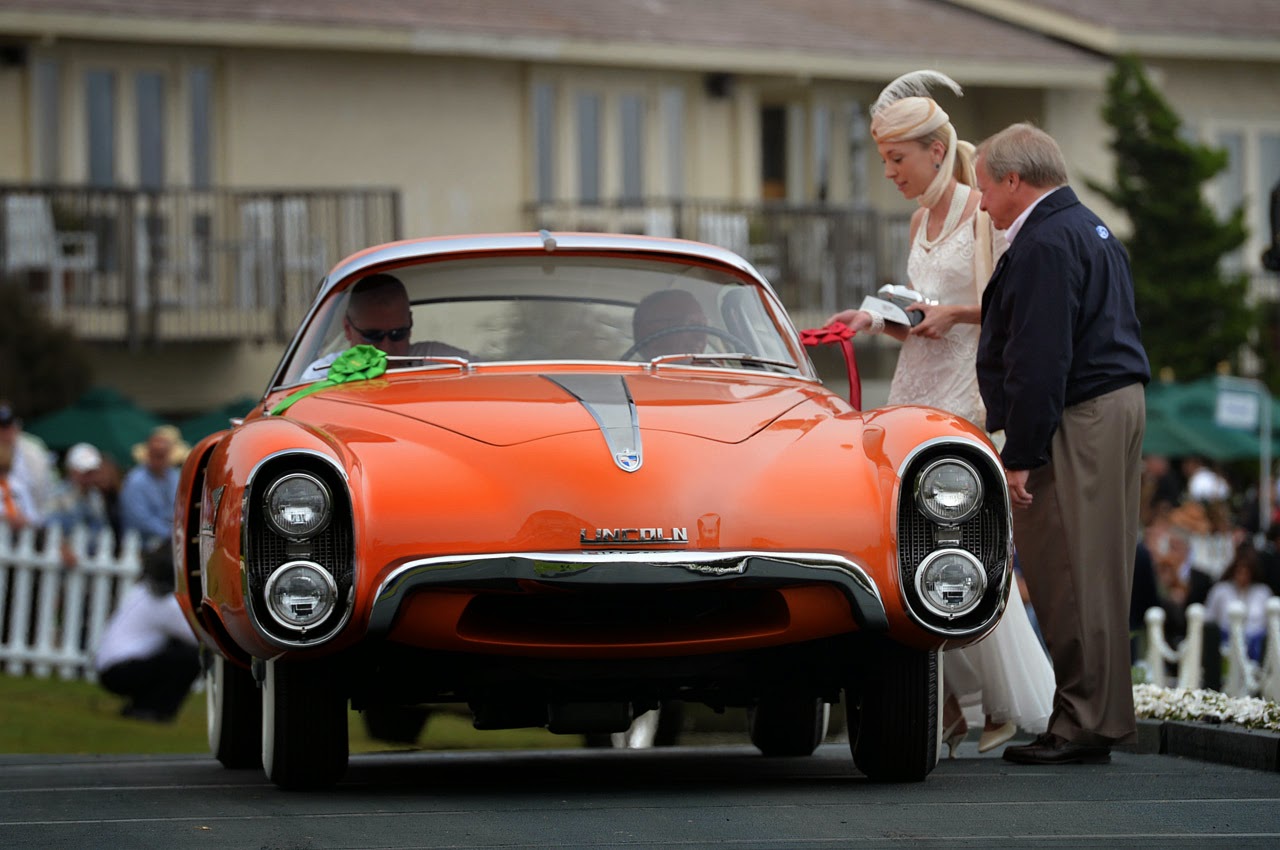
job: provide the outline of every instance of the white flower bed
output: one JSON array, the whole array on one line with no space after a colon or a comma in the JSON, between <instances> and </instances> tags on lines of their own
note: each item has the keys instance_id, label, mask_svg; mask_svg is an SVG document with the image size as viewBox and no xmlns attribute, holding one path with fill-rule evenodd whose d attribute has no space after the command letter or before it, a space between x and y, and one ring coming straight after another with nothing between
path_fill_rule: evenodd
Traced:
<instances>
[{"instance_id":1,"label":"white flower bed","mask_svg":"<svg viewBox=\"0 0 1280 850\"><path fill-rule=\"evenodd\" d=\"M1218 722L1231 723L1249 728L1280 731L1280 705L1268 700L1250 697L1234 698L1212 690L1171 689L1149 684L1138 684L1133 686L1136 715L1140 718Z\"/></svg>"}]
</instances>

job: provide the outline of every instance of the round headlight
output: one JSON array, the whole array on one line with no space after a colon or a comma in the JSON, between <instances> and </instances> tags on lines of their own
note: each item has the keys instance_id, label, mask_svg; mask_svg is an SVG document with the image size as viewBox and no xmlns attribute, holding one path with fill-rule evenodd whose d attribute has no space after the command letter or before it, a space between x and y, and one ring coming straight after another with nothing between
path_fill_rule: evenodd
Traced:
<instances>
[{"instance_id":1,"label":"round headlight","mask_svg":"<svg viewBox=\"0 0 1280 850\"><path fill-rule=\"evenodd\" d=\"M952 525L961 523L972 517L981 507L983 496L981 480L973 468L965 462L954 459L937 460L927 466L917 479L916 492L917 507L927 516L937 523Z\"/></svg>"},{"instance_id":2,"label":"round headlight","mask_svg":"<svg viewBox=\"0 0 1280 850\"><path fill-rule=\"evenodd\" d=\"M950 618L968 613L978 604L986 590L987 578L981 563L971 553L956 549L946 549L936 551L927 556L916 572L915 585L920 598L932 612Z\"/></svg>"},{"instance_id":3,"label":"round headlight","mask_svg":"<svg viewBox=\"0 0 1280 850\"><path fill-rule=\"evenodd\" d=\"M282 625L296 629L303 629L323 622L333 610L336 604L338 591L336 583L329 573L316 564L305 561L293 561L285 564L275 570L268 579L265 588L267 607L273 618Z\"/></svg>"},{"instance_id":4,"label":"round headlight","mask_svg":"<svg viewBox=\"0 0 1280 850\"><path fill-rule=\"evenodd\" d=\"M274 483L266 494L265 505L266 519L274 531L282 536L292 539L304 539L315 535L327 525L331 514L331 502L329 492L323 483L311 475L300 473L294 473L283 477Z\"/></svg>"}]
</instances>

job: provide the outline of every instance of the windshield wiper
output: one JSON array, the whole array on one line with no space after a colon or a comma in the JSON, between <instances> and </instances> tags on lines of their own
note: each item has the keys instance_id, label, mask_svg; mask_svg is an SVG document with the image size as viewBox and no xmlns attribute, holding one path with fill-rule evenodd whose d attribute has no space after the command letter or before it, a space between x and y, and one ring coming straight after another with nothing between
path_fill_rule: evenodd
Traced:
<instances>
[{"instance_id":1,"label":"windshield wiper","mask_svg":"<svg viewBox=\"0 0 1280 850\"><path fill-rule=\"evenodd\" d=\"M794 362L756 356L740 352L703 352L691 353L666 354L650 359L647 364L651 368L667 363L688 361L693 362L708 362L732 360L753 366L773 366L782 367L794 370L799 368Z\"/></svg>"},{"instance_id":2,"label":"windshield wiper","mask_svg":"<svg viewBox=\"0 0 1280 850\"><path fill-rule=\"evenodd\" d=\"M454 366L464 371L470 370L471 361L466 358L457 356L413 355L387 355L388 368L398 365L418 364L429 365Z\"/></svg>"}]
</instances>

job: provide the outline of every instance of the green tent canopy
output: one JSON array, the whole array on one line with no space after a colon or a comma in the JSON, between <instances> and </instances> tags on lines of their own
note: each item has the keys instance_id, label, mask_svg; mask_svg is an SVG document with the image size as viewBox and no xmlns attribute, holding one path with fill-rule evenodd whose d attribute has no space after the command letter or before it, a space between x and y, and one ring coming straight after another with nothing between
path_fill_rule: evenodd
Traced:
<instances>
[{"instance_id":1,"label":"green tent canopy","mask_svg":"<svg viewBox=\"0 0 1280 850\"><path fill-rule=\"evenodd\" d=\"M26 424L24 429L41 438L51 450L62 453L78 442L93 444L125 471L133 465L132 448L136 443L145 442L153 428L165 423L159 418L138 406L115 390L105 387L94 387L87 392L71 406L42 416Z\"/></svg>"},{"instance_id":2,"label":"green tent canopy","mask_svg":"<svg viewBox=\"0 0 1280 850\"><path fill-rule=\"evenodd\" d=\"M1181 383L1153 381L1146 389L1147 420L1143 449L1144 454L1159 454L1172 457L1195 455L1222 462L1258 459L1262 452L1257 432L1224 427L1218 424L1215 419L1219 388L1217 380L1211 377L1196 381ZM1272 457L1280 457L1280 405L1272 399Z\"/></svg>"}]
</instances>

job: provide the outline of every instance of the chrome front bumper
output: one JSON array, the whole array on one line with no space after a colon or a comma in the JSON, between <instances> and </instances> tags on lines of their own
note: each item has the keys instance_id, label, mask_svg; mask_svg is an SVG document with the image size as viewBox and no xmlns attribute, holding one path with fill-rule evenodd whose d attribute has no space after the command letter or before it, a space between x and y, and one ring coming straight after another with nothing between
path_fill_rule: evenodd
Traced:
<instances>
[{"instance_id":1,"label":"chrome front bumper","mask_svg":"<svg viewBox=\"0 0 1280 850\"><path fill-rule=\"evenodd\" d=\"M399 609L412 592L419 589L501 590L507 592L524 592L531 582L566 588L615 589L628 587L661 588L726 582L753 588L804 585L830 585L846 597L859 627L868 631L887 631L888 622L880 591L861 566L847 559L823 553L731 552L696 553L684 552L613 552L492 554L415 560L398 567L383 581L374 600L369 623L370 635L387 634Z\"/></svg>"}]
</instances>

